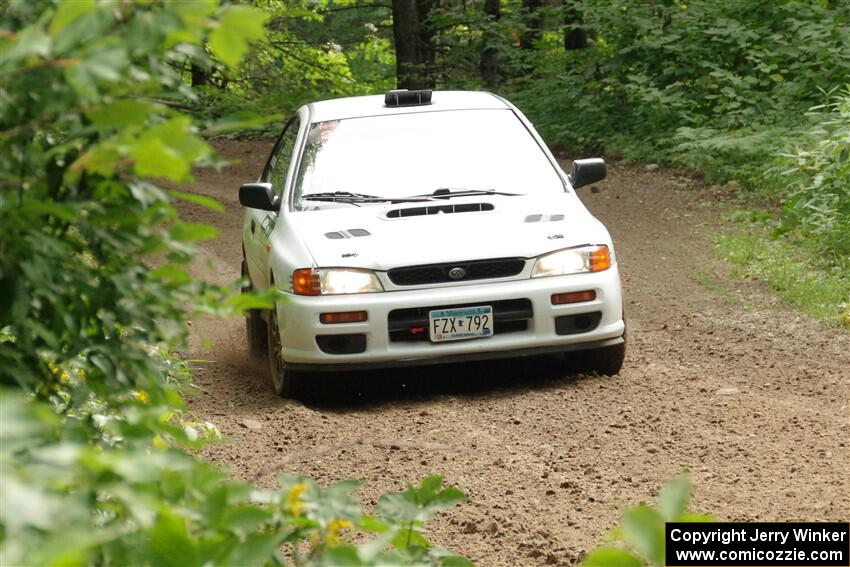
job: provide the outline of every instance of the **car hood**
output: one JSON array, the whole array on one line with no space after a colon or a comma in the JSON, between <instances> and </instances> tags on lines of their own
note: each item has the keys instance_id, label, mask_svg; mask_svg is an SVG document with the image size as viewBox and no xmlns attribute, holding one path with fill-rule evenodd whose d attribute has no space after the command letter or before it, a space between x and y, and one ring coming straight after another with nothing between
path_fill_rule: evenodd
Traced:
<instances>
[{"instance_id":1,"label":"car hood","mask_svg":"<svg viewBox=\"0 0 850 567\"><path fill-rule=\"evenodd\" d=\"M574 194L565 194L546 198L512 197L460 198L390 205L335 208L291 213L288 220L305 244L318 267L357 267L383 271L403 266L503 257L533 257L553 250L586 244L611 244L605 227L587 211ZM494 209L477 212L455 212L391 218L386 215L391 211L450 205L464 205L478 202Z\"/></svg>"}]
</instances>

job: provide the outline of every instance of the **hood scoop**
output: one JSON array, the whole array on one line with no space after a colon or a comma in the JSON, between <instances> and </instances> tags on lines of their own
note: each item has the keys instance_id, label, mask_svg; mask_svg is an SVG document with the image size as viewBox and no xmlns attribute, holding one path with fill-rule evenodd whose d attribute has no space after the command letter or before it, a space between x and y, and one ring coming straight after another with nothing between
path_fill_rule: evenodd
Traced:
<instances>
[{"instance_id":1,"label":"hood scoop","mask_svg":"<svg viewBox=\"0 0 850 567\"><path fill-rule=\"evenodd\" d=\"M493 211L495 207L490 203L463 203L461 204L455 204L437 205L422 207L416 207L396 209L391 210L386 213L386 217L391 219L398 218L417 216L471 212Z\"/></svg>"},{"instance_id":2,"label":"hood scoop","mask_svg":"<svg viewBox=\"0 0 850 567\"><path fill-rule=\"evenodd\" d=\"M369 236L372 234L370 232L364 229L360 228L355 228L353 229L343 230L325 233L325 237L332 240L344 239L348 238Z\"/></svg>"},{"instance_id":3,"label":"hood scoop","mask_svg":"<svg viewBox=\"0 0 850 567\"><path fill-rule=\"evenodd\" d=\"M546 214L533 214L525 217L524 222L528 223L547 222L555 222L564 220L564 215L562 214L544 215Z\"/></svg>"}]
</instances>

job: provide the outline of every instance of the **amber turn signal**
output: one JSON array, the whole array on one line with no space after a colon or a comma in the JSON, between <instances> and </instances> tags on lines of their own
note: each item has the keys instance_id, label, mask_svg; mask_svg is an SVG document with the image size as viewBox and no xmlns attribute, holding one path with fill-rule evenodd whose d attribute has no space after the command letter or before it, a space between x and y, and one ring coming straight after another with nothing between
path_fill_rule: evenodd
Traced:
<instances>
[{"instance_id":1,"label":"amber turn signal","mask_svg":"<svg viewBox=\"0 0 850 567\"><path fill-rule=\"evenodd\" d=\"M598 246L590 252L590 272L597 272L606 270L610 267L611 263L610 253L608 247L604 245Z\"/></svg>"},{"instance_id":2,"label":"amber turn signal","mask_svg":"<svg viewBox=\"0 0 850 567\"><path fill-rule=\"evenodd\" d=\"M586 291L570 292L551 295L551 303L554 305L558 305L576 303L591 301L596 298L596 292L593 290L586 290Z\"/></svg>"},{"instance_id":3,"label":"amber turn signal","mask_svg":"<svg viewBox=\"0 0 850 567\"><path fill-rule=\"evenodd\" d=\"M335 312L321 313L319 318L321 323L326 324L349 323L362 322L367 321L368 315L366 311L352 311L350 312Z\"/></svg>"},{"instance_id":4,"label":"amber turn signal","mask_svg":"<svg viewBox=\"0 0 850 567\"><path fill-rule=\"evenodd\" d=\"M303 295L316 296L321 294L321 286L319 273L315 270L311 268L304 268L302 269L297 269L293 272L292 281L292 286L294 294Z\"/></svg>"}]
</instances>

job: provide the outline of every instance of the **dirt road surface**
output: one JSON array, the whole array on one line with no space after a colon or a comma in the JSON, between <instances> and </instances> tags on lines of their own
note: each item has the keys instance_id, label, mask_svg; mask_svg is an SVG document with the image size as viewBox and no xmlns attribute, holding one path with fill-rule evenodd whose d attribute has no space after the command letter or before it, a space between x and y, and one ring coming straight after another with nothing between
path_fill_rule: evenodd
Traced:
<instances>
[{"instance_id":1,"label":"dirt road surface","mask_svg":"<svg viewBox=\"0 0 850 567\"><path fill-rule=\"evenodd\" d=\"M243 320L195 321L192 357L207 359L197 364L196 381L204 390L189 401L192 411L218 424L228 443L207 448L204 456L230 470L233 476L273 487L279 470L309 475L324 483L351 478L362 480L362 503L368 508L382 492L402 490L406 483L438 472L468 495L469 501L439 516L429 527L432 540L487 566L573 565L617 522L622 508L654 498L661 483L688 469L696 486L691 508L729 521L847 520L850 516L850 334L824 327L776 303L758 283L731 279L712 255L706 236L715 230L718 211L711 194L695 181L658 170L614 166L599 191L579 190L585 204L609 227L619 251L630 333L625 369L617 378L571 375L555 360L511 361L337 375L335 392L305 404L277 399L270 387L264 362L248 358ZM186 217L218 226L222 235L203 246L209 266L197 270L199 276L225 283L239 277L242 212L237 201L238 184L255 179L271 145L265 142L218 143L222 155L240 162L219 172L200 171L191 190L216 198L227 208L224 214L185 205Z\"/></svg>"}]
</instances>

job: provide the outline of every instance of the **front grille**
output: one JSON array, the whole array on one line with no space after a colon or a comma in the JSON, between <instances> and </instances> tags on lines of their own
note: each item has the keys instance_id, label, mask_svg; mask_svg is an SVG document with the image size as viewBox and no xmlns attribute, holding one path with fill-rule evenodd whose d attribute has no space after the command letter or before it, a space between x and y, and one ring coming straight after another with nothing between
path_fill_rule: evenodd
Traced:
<instances>
[{"instance_id":1,"label":"front grille","mask_svg":"<svg viewBox=\"0 0 850 567\"><path fill-rule=\"evenodd\" d=\"M388 325L389 337L392 342L409 341L429 341L429 312L435 310L488 305L493 308L494 328L494 335L525 331L528 327L528 322L534 316L531 301L524 298L518 299L491 301L482 301L471 303L422 307L416 308L397 309L390 312L388 318ZM425 329L414 333L412 329Z\"/></svg>"},{"instance_id":2,"label":"front grille","mask_svg":"<svg viewBox=\"0 0 850 567\"><path fill-rule=\"evenodd\" d=\"M509 277L519 274L525 268L525 258L500 258L494 259L424 265L396 268L388 271L388 276L392 283L400 286L429 284ZM448 274L456 268L460 268L466 273L461 277L453 278Z\"/></svg>"}]
</instances>

